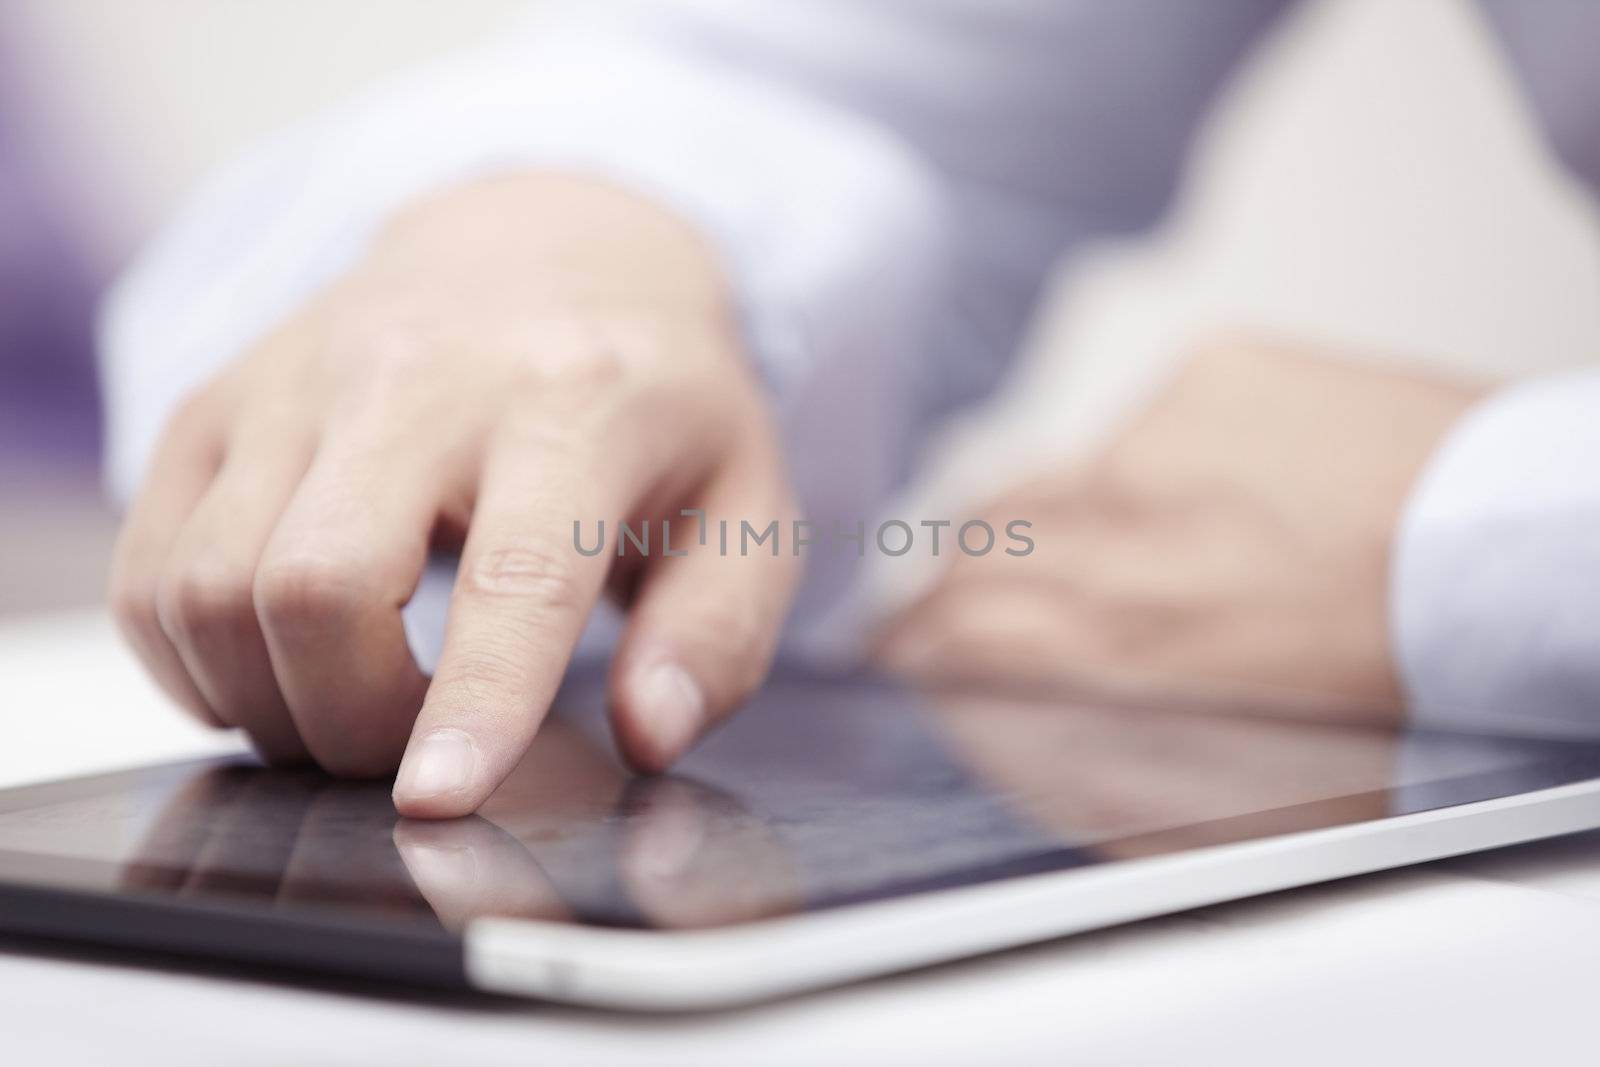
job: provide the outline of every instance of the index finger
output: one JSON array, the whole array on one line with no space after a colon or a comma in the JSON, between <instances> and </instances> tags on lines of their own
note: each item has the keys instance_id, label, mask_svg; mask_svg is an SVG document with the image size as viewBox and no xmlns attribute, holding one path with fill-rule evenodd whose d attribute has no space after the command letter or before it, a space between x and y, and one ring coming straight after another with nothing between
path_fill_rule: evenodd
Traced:
<instances>
[{"instance_id":1,"label":"index finger","mask_svg":"<svg viewBox=\"0 0 1600 1067\"><path fill-rule=\"evenodd\" d=\"M451 602L443 653L415 725L395 784L394 801L402 815L444 819L474 812L519 762L542 722L605 579L609 563L604 552L588 557L573 549L570 530L573 517L613 514L615 503L600 483L580 477L570 457L522 455L492 458L471 524Z\"/></svg>"}]
</instances>

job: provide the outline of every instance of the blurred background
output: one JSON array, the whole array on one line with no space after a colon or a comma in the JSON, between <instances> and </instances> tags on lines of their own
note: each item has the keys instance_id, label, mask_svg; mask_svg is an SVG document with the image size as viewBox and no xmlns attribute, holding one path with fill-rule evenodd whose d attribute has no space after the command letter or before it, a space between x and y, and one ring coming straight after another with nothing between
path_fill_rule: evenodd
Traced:
<instances>
[{"instance_id":1,"label":"blurred background","mask_svg":"<svg viewBox=\"0 0 1600 1067\"><path fill-rule=\"evenodd\" d=\"M1600 357L1600 233L1592 208L1549 162L1508 72L1468 0L1311 0L1252 58L1214 114L1177 209L1157 233L1091 250L1064 265L1017 373L994 402L957 423L935 448L907 506L930 509L981 487L996 461L1084 450L1161 375L1192 338L1219 327L1271 331L1485 378L1512 377ZM90 604L99 599L116 520L100 496L91 321L97 295L203 173L253 139L403 66L490 35L529 6L527 0L121 0L5 0L0 6L0 615Z\"/></svg>"}]
</instances>

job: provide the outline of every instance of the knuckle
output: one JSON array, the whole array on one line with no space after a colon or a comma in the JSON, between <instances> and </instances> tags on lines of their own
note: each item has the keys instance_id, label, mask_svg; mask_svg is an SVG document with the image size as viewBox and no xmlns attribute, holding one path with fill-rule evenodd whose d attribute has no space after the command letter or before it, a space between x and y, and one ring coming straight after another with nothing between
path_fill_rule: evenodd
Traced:
<instances>
[{"instance_id":1,"label":"knuckle","mask_svg":"<svg viewBox=\"0 0 1600 1067\"><path fill-rule=\"evenodd\" d=\"M158 615L169 625L189 634L222 628L235 629L252 617L251 576L248 570L223 563L200 560L189 564L179 571L163 578L158 593Z\"/></svg>"},{"instance_id":2,"label":"knuckle","mask_svg":"<svg viewBox=\"0 0 1600 1067\"><path fill-rule=\"evenodd\" d=\"M362 609L370 595L369 583L359 566L343 561L318 558L290 557L263 563L253 581L252 598L256 612L263 624L278 627L332 623L347 619Z\"/></svg>"},{"instance_id":3,"label":"knuckle","mask_svg":"<svg viewBox=\"0 0 1600 1067\"><path fill-rule=\"evenodd\" d=\"M439 681L446 692L456 691L462 704L479 708L492 707L505 700L507 694L517 693L526 688L527 664L511 648L480 641L474 648L456 657L441 668Z\"/></svg>"},{"instance_id":4,"label":"knuckle","mask_svg":"<svg viewBox=\"0 0 1600 1067\"><path fill-rule=\"evenodd\" d=\"M510 597L529 602L544 610L564 613L580 611L582 607L582 589L575 563L560 553L538 546L491 549L476 557L465 575L465 589L469 594L492 597Z\"/></svg>"},{"instance_id":5,"label":"knuckle","mask_svg":"<svg viewBox=\"0 0 1600 1067\"><path fill-rule=\"evenodd\" d=\"M564 404L590 400L614 388L624 379L626 368L619 347L596 331L579 327L549 330L552 336L531 350L537 353L524 362L521 369L523 389L537 397L556 400Z\"/></svg>"},{"instance_id":6,"label":"knuckle","mask_svg":"<svg viewBox=\"0 0 1600 1067\"><path fill-rule=\"evenodd\" d=\"M160 626L156 606L156 587L151 583L137 579L123 572L118 572L113 575L108 594L109 605L112 616L125 635L134 636L152 632Z\"/></svg>"}]
</instances>

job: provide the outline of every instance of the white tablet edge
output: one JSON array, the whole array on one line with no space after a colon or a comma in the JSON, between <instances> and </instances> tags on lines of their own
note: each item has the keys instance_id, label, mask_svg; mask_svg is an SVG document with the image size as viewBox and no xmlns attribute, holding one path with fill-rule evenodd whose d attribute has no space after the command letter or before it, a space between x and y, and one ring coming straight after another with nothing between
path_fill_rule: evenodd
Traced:
<instances>
[{"instance_id":1,"label":"white tablet edge","mask_svg":"<svg viewBox=\"0 0 1600 1067\"><path fill-rule=\"evenodd\" d=\"M1027 876L701 931L621 930L537 921L489 918L473 920L463 932L468 981L481 990L579 1004L635 1010L684 1011L732 1006L871 977L1258 894L1600 827L1600 778L1521 794L1381 819L1139 859Z\"/></svg>"}]
</instances>

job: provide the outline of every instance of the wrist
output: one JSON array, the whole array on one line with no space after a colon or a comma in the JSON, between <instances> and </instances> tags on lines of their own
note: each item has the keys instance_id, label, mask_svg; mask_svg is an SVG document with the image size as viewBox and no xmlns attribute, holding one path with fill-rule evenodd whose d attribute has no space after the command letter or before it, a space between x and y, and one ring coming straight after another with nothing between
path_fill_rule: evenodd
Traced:
<instances>
[{"instance_id":1,"label":"wrist","mask_svg":"<svg viewBox=\"0 0 1600 1067\"><path fill-rule=\"evenodd\" d=\"M513 288L521 303L540 298L585 303L634 303L667 306L718 306L726 304L727 283L711 246L695 227L663 205L601 180L579 175L533 172L492 177L447 189L419 200L389 220L372 243L356 272L361 277L471 279L473 283Z\"/></svg>"}]
</instances>

